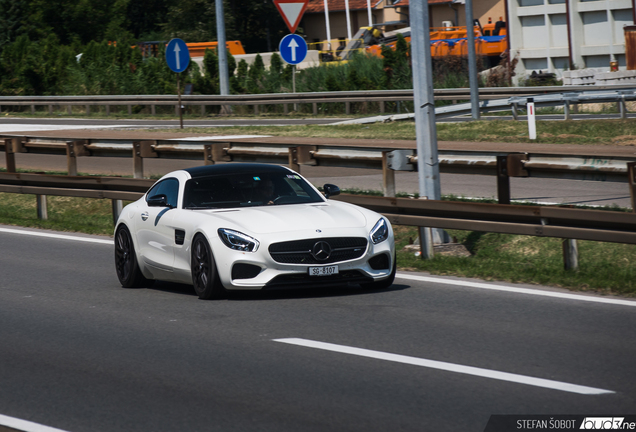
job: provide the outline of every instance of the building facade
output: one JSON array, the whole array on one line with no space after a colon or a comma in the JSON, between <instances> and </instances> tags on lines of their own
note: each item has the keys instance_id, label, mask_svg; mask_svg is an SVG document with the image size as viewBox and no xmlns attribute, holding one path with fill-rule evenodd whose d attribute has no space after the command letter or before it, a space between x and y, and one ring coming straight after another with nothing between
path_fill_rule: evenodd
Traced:
<instances>
[{"instance_id":1,"label":"building facade","mask_svg":"<svg viewBox=\"0 0 636 432\"><path fill-rule=\"evenodd\" d=\"M510 50L513 57L517 57L519 61L515 69L517 83L533 71L554 73L561 78L563 71L589 68L609 71L612 66L624 70L626 66L626 57L624 27L634 24L634 7L633 0L507 0L509 23Z\"/></svg>"}]
</instances>

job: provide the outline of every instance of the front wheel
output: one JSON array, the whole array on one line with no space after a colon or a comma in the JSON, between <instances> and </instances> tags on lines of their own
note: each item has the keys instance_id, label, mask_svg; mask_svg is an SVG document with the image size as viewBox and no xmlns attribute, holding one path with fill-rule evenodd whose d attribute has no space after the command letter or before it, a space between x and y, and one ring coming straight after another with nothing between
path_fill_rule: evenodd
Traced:
<instances>
[{"instance_id":1,"label":"front wheel","mask_svg":"<svg viewBox=\"0 0 636 432\"><path fill-rule=\"evenodd\" d=\"M118 278L122 286L126 288L136 288L150 285L154 282L144 277L138 265L137 259L131 235L128 229L125 225L120 225L115 234L115 265Z\"/></svg>"},{"instance_id":2,"label":"front wheel","mask_svg":"<svg viewBox=\"0 0 636 432\"><path fill-rule=\"evenodd\" d=\"M224 293L224 289L221 283L210 246L206 239L201 235L197 235L194 240L192 245L191 262L191 269L193 285L196 292L200 299L204 300L221 298Z\"/></svg>"}]
</instances>

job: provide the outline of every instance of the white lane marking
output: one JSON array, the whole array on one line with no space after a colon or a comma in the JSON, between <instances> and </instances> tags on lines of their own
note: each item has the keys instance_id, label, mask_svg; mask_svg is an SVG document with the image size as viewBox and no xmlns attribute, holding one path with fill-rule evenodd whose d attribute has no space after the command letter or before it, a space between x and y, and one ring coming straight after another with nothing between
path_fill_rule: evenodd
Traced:
<instances>
[{"instance_id":1,"label":"white lane marking","mask_svg":"<svg viewBox=\"0 0 636 432\"><path fill-rule=\"evenodd\" d=\"M244 139L259 138L272 137L269 135L226 135L224 136L201 136L178 138L172 138L167 140L184 141L207 141L213 140L236 139Z\"/></svg>"},{"instance_id":2,"label":"white lane marking","mask_svg":"<svg viewBox=\"0 0 636 432\"><path fill-rule=\"evenodd\" d=\"M4 124L0 124L0 132L4 133L15 132L24 132L47 131L65 130L86 129L101 129L120 128L131 127L126 125L54 125L32 124L10 124L6 123Z\"/></svg>"},{"instance_id":3,"label":"white lane marking","mask_svg":"<svg viewBox=\"0 0 636 432\"><path fill-rule=\"evenodd\" d=\"M113 240L99 239L83 237L66 235L56 234L44 232L39 232L23 230L19 230L6 228L0 228L0 232L4 232L13 234L26 235L59 239L76 241L93 243L113 245L114 241Z\"/></svg>"},{"instance_id":4,"label":"white lane marking","mask_svg":"<svg viewBox=\"0 0 636 432\"><path fill-rule=\"evenodd\" d=\"M11 417L0 414L0 426L3 426L26 432L67 432L62 430L32 422Z\"/></svg>"},{"instance_id":5,"label":"white lane marking","mask_svg":"<svg viewBox=\"0 0 636 432\"><path fill-rule=\"evenodd\" d=\"M539 290L540 289L531 289L474 282L455 280L449 280L440 278L412 275L397 273L396 278L411 280L422 282L428 282L474 288L532 295L558 298L581 301L611 304L626 306L636 307L636 301L607 298L580 295Z\"/></svg>"},{"instance_id":6,"label":"white lane marking","mask_svg":"<svg viewBox=\"0 0 636 432\"><path fill-rule=\"evenodd\" d=\"M522 384L585 395L595 395L615 393L614 391L590 387L533 377L462 365L395 354L328 343L315 341L299 338L284 338L282 339L274 339L273 341L306 347L342 353L424 367L475 376Z\"/></svg>"}]
</instances>

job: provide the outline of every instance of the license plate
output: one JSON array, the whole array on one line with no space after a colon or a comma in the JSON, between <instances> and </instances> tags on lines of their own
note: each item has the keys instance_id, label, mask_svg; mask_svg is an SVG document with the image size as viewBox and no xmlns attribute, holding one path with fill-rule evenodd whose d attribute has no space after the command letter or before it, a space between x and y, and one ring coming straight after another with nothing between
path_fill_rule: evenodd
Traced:
<instances>
[{"instance_id":1,"label":"license plate","mask_svg":"<svg viewBox=\"0 0 636 432\"><path fill-rule=\"evenodd\" d=\"M339 266L335 265L333 266L311 267L309 267L309 275L312 276L326 276L331 275L338 274L338 267Z\"/></svg>"}]
</instances>

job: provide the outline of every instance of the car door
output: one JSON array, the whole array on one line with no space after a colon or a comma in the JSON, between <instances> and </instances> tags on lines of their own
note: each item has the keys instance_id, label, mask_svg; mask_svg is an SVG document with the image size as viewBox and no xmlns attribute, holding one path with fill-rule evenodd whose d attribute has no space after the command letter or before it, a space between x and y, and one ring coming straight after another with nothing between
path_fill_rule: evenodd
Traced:
<instances>
[{"instance_id":1,"label":"car door","mask_svg":"<svg viewBox=\"0 0 636 432\"><path fill-rule=\"evenodd\" d=\"M155 185L146 196L146 202L139 215L137 223L137 233L141 257L157 279L168 278L173 270L174 258L175 230L173 223L178 201L179 187L179 181L175 178L168 178ZM157 205L158 197L162 197L162 204Z\"/></svg>"}]
</instances>

